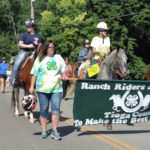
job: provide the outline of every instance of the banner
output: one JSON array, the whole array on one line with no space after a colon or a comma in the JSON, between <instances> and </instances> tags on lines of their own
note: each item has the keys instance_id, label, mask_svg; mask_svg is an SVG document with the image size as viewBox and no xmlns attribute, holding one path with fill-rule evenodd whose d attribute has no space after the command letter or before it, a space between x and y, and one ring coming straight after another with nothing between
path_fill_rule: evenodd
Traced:
<instances>
[{"instance_id":1,"label":"banner","mask_svg":"<svg viewBox=\"0 0 150 150\"><path fill-rule=\"evenodd\" d=\"M74 103L73 109L74 123L75 126L90 125L96 125L105 123L106 124L110 123L111 124L132 124L149 121L150 117L150 82L148 81L140 81L118 80L113 80L109 81L105 80L97 80L93 79L89 80L83 79L85 80L78 80L76 84Z\"/></svg>"}]
</instances>

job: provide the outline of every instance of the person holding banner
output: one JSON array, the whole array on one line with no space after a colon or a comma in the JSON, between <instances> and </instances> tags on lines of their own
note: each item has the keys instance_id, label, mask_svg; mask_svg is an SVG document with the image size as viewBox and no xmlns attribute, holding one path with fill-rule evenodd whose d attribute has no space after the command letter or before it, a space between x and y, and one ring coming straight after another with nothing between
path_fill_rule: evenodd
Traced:
<instances>
[{"instance_id":1,"label":"person holding banner","mask_svg":"<svg viewBox=\"0 0 150 150\"><path fill-rule=\"evenodd\" d=\"M100 22L99 24L98 22L97 28L98 36L95 36L92 40L91 45L92 49L92 53L93 57L92 64L94 64L98 62L101 63L103 58L104 57L110 53L110 39L107 35L108 28L106 23L104 22Z\"/></svg>"},{"instance_id":2,"label":"person holding banner","mask_svg":"<svg viewBox=\"0 0 150 150\"><path fill-rule=\"evenodd\" d=\"M50 137L56 140L60 140L61 138L60 134L57 129L58 127L60 110L60 106L63 88L62 90L62 81L60 80L64 80L68 78L63 74L66 70L66 65L63 58L60 55L56 54L55 55L56 51L54 42L50 40L49 40L43 45L42 45L40 50L41 52L34 62L31 72L32 75L30 89L29 88L30 93L33 93L35 84L36 82L36 89L40 106L40 121L42 129L42 130L41 134L42 138L46 138L48 135L46 130L49 107L49 103L51 102L52 118L52 131Z\"/></svg>"}]
</instances>

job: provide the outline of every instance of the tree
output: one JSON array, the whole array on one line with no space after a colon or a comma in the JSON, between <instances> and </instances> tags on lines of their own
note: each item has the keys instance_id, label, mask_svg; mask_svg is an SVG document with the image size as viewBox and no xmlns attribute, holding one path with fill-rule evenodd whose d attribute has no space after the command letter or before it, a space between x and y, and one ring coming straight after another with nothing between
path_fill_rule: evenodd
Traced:
<instances>
[{"instance_id":1,"label":"tree","mask_svg":"<svg viewBox=\"0 0 150 150\"><path fill-rule=\"evenodd\" d=\"M4 35L0 35L0 58L5 57L7 61L8 60L12 57L10 56L15 56L18 50L17 46L14 40L10 39L9 35L6 36L6 34Z\"/></svg>"},{"instance_id":2,"label":"tree","mask_svg":"<svg viewBox=\"0 0 150 150\"><path fill-rule=\"evenodd\" d=\"M118 0L120 1L115 0L111 1L107 0L89 0L90 6L90 14L92 18L93 13L98 15L99 19L99 21L106 21L108 24L110 29L109 31L111 39L111 49L113 49L118 45L122 46L123 48L125 45L125 41L128 40L128 53L130 65L129 63L129 68L131 71L131 75L130 73L128 79L144 79L147 69L147 65L142 61L145 60L145 62L149 63L148 59L143 55L146 53L147 55L148 51L147 48L150 42L149 39L149 31L148 29L150 17L150 10L149 12L150 5L146 5L150 2L147 1L133 0L128 1L124 0ZM144 56L143 59L139 58L134 54L139 54L139 48L140 50L140 54ZM149 57L148 54L147 57Z\"/></svg>"},{"instance_id":3,"label":"tree","mask_svg":"<svg viewBox=\"0 0 150 150\"><path fill-rule=\"evenodd\" d=\"M96 34L96 28L97 24L101 21L107 22L109 29L108 33L111 39L111 50L115 49L117 45L124 47L126 46L126 41L128 41L128 54L129 68L131 73L128 77L128 79L144 79L144 75L148 66L145 63L149 64L150 62L149 48L150 44L150 32L149 28L150 12L150 4L149 0L106 0L56 0L58 1L50 0L43 0L41 1L35 1L34 5L35 9L35 20L40 28L40 33L44 39L52 39L56 41L57 47L57 52L65 56L69 56L72 63L76 61L79 52L82 47L82 43L85 38L88 38L90 41ZM1 18L0 27L1 37L0 41L1 45L0 54L9 57L17 52L17 46L15 44L18 39L19 34L25 30L24 25L24 21L28 18L30 18L30 0L0 0L0 8ZM5 50L8 50L8 54L4 53Z\"/></svg>"},{"instance_id":4,"label":"tree","mask_svg":"<svg viewBox=\"0 0 150 150\"><path fill-rule=\"evenodd\" d=\"M86 1L84 0L75 0L77 1L69 0L60 0L56 2L52 1L54 0L49 0L47 4L47 11L44 11L40 14L42 15L41 24L41 28L42 34L45 38L48 37L56 41L57 45L58 52L60 52L63 56L68 55L70 56L71 60L75 61L77 57L78 53L82 46L82 37L84 37L85 36L81 29L81 26L86 17L87 14L86 9Z\"/></svg>"}]
</instances>

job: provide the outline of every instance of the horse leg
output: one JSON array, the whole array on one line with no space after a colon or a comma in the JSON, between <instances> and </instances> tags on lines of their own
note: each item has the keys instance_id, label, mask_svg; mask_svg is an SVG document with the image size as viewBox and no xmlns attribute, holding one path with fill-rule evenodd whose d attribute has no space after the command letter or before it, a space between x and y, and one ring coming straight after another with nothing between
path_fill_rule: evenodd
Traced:
<instances>
[{"instance_id":1,"label":"horse leg","mask_svg":"<svg viewBox=\"0 0 150 150\"><path fill-rule=\"evenodd\" d=\"M15 96L14 94L15 98L15 114L18 118L19 114L19 88L14 88L15 94L14 92Z\"/></svg>"},{"instance_id":2,"label":"horse leg","mask_svg":"<svg viewBox=\"0 0 150 150\"><path fill-rule=\"evenodd\" d=\"M112 124L108 123L110 124L106 124L106 129L108 130L112 130Z\"/></svg>"},{"instance_id":3,"label":"horse leg","mask_svg":"<svg viewBox=\"0 0 150 150\"><path fill-rule=\"evenodd\" d=\"M11 106L14 110L15 111L15 115L18 116L19 116L19 95L18 97L19 93L18 95L19 88L17 87L15 88L13 87L12 95Z\"/></svg>"},{"instance_id":4,"label":"horse leg","mask_svg":"<svg viewBox=\"0 0 150 150\"><path fill-rule=\"evenodd\" d=\"M19 109L17 108L15 108L15 114L18 118L19 116Z\"/></svg>"}]
</instances>

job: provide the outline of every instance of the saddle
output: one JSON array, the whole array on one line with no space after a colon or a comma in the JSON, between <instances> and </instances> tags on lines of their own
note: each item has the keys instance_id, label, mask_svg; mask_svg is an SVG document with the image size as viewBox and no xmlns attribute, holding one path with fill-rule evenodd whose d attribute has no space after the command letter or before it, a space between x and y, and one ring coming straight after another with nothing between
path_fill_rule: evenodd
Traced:
<instances>
[{"instance_id":1,"label":"saddle","mask_svg":"<svg viewBox=\"0 0 150 150\"><path fill-rule=\"evenodd\" d=\"M34 57L34 52L30 52L26 54L25 58L18 71L20 71L23 67L24 69L24 67L30 58L32 61Z\"/></svg>"}]
</instances>

